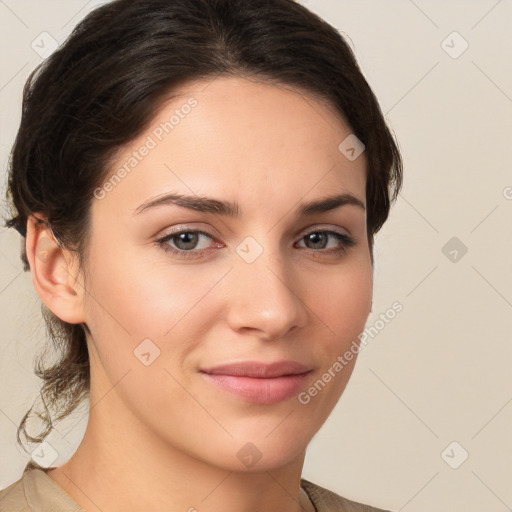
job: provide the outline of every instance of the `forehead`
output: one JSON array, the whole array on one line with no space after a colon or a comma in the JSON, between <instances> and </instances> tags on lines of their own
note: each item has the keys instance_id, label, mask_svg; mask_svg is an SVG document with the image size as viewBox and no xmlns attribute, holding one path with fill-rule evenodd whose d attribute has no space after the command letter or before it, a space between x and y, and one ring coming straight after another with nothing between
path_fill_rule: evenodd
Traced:
<instances>
[{"instance_id":1,"label":"forehead","mask_svg":"<svg viewBox=\"0 0 512 512\"><path fill-rule=\"evenodd\" d=\"M109 176L122 174L123 178L110 188L109 200L121 201L132 211L151 195L172 191L180 193L213 195L235 200L241 204L264 198L267 206L308 196L315 197L332 191L353 193L364 199L366 171L364 154L352 162L340 151L339 146L353 131L335 108L306 92L281 84L271 84L235 77L223 77L214 79L193 82L176 91L161 106L145 131L117 154L110 168Z\"/></svg>"}]
</instances>

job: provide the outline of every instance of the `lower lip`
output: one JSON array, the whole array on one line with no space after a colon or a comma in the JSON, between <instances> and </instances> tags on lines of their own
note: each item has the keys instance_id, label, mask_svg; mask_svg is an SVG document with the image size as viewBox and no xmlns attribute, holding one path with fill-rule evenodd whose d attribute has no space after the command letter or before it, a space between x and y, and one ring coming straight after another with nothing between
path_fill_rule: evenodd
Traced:
<instances>
[{"instance_id":1,"label":"lower lip","mask_svg":"<svg viewBox=\"0 0 512 512\"><path fill-rule=\"evenodd\" d=\"M210 382L221 388L250 402L261 404L272 404L280 402L290 398L300 392L311 372L272 378L257 378L242 376L238 376L215 374L200 373Z\"/></svg>"}]
</instances>

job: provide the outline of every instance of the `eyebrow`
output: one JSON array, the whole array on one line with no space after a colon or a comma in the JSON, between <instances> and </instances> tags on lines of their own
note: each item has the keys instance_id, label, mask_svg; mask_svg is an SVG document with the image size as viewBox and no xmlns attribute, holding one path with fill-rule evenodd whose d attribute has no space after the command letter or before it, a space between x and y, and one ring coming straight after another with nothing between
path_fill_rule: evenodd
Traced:
<instances>
[{"instance_id":1,"label":"eyebrow","mask_svg":"<svg viewBox=\"0 0 512 512\"><path fill-rule=\"evenodd\" d=\"M241 208L237 202L233 202L225 201L213 198L169 193L148 200L135 209L134 215L139 214L150 209L164 205L175 205L184 208L207 213L212 213L230 217L241 217ZM365 205L360 199L349 193L343 193L329 196L306 203L301 203L295 211L296 216L307 216L332 210L342 206L349 205L358 207L365 211Z\"/></svg>"}]
</instances>

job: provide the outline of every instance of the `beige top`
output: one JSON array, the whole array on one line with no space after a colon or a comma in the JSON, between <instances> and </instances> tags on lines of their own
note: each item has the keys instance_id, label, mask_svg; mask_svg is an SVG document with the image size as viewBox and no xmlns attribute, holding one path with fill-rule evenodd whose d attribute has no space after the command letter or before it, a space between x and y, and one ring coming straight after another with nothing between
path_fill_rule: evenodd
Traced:
<instances>
[{"instance_id":1,"label":"beige top","mask_svg":"<svg viewBox=\"0 0 512 512\"><path fill-rule=\"evenodd\" d=\"M0 492L0 512L85 512L43 469L30 462L26 466L21 478ZM389 512L351 501L336 494L305 479L301 479L301 486L307 493L317 512Z\"/></svg>"}]
</instances>

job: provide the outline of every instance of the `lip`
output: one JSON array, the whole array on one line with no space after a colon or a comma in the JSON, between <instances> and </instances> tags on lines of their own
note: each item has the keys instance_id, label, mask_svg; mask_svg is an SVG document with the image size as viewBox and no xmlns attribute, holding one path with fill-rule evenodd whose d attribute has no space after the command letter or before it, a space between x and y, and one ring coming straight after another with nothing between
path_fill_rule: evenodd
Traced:
<instances>
[{"instance_id":1,"label":"lip","mask_svg":"<svg viewBox=\"0 0 512 512\"><path fill-rule=\"evenodd\" d=\"M288 399L297 394L304 385L312 369L300 363L293 361L279 361L271 363L265 363L253 361L247 361L217 366L200 370L201 375L209 382L226 391L253 403L266 404L273 404Z\"/></svg>"},{"instance_id":2,"label":"lip","mask_svg":"<svg viewBox=\"0 0 512 512\"><path fill-rule=\"evenodd\" d=\"M231 363L203 369L200 371L210 374L240 376L259 378L271 378L304 373L310 371L312 368L298 362L289 360L282 360L269 363L254 361L247 361Z\"/></svg>"}]
</instances>

